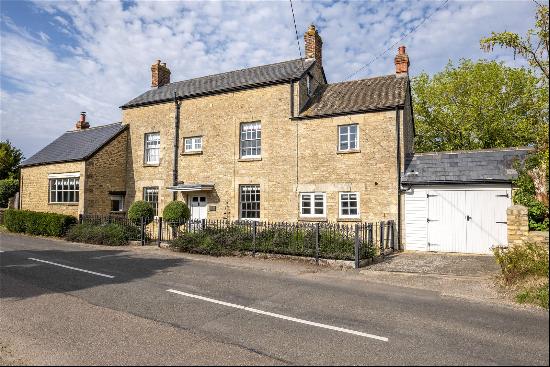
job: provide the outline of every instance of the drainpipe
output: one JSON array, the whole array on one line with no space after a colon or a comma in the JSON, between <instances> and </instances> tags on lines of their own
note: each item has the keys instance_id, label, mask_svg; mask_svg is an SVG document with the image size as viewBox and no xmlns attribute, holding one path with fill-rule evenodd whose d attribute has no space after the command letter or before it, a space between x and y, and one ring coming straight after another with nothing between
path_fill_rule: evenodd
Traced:
<instances>
[{"instance_id":1,"label":"drainpipe","mask_svg":"<svg viewBox=\"0 0 550 367\"><path fill-rule=\"evenodd\" d=\"M401 210L402 212L401 203L401 154L400 139L400 122L401 116L399 107L396 107L396 131L397 137L396 135L397 147L397 205L398 209L397 222L397 244L399 248L401 245Z\"/></svg>"},{"instance_id":2,"label":"drainpipe","mask_svg":"<svg viewBox=\"0 0 550 367\"><path fill-rule=\"evenodd\" d=\"M173 171L173 186L177 186L178 182L178 155L179 133L180 107L180 102L178 101L177 92L174 92L175 115L174 126L175 131L174 134L174 148ZM177 201L177 191L173 191L173 201Z\"/></svg>"}]
</instances>

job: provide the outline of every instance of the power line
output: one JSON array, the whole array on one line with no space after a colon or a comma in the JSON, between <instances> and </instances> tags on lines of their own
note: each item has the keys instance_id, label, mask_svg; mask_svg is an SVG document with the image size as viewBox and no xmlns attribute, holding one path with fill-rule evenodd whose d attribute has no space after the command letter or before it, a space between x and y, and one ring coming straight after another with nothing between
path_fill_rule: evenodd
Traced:
<instances>
[{"instance_id":1,"label":"power line","mask_svg":"<svg viewBox=\"0 0 550 367\"><path fill-rule=\"evenodd\" d=\"M445 0L445 2L436 9L433 13L426 17L415 27L405 34L397 41L390 46L363 66L346 77L343 81L346 81L362 71L369 66L375 61L384 55L389 51L393 49L394 47L405 39L410 35L420 28L425 22L444 7L445 7L449 0Z\"/></svg>"},{"instance_id":2,"label":"power line","mask_svg":"<svg viewBox=\"0 0 550 367\"><path fill-rule=\"evenodd\" d=\"M293 21L295 32L297 43L298 48L301 62L302 66L302 73L304 69L304 64L302 55L301 48L299 40L299 37L296 24L295 17L294 13L293 8L292 0L289 0L292 14Z\"/></svg>"}]
</instances>

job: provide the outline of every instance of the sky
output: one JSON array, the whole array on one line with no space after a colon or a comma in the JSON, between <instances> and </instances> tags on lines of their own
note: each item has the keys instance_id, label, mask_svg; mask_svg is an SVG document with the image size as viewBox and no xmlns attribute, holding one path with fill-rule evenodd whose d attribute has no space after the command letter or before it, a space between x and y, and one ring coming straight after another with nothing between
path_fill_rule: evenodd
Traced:
<instances>
[{"instance_id":1,"label":"sky","mask_svg":"<svg viewBox=\"0 0 550 367\"><path fill-rule=\"evenodd\" d=\"M523 60L514 59L512 51L499 49L489 54L480 50L479 40L493 32L510 31L524 34L533 27L536 4L533 0L513 1L344 1L311 1L292 0L300 44L298 48L289 1L100 1L96 2L52 1L0 1L0 136L2 140L8 139L29 157L67 130L73 129L81 111L87 111L87 120L94 126L121 121L121 105L150 89L150 66L157 58L167 63L174 81L298 58L304 52L303 35L310 24L315 24L323 40L323 65L329 82L342 81L353 74L352 80L394 73L393 59L399 45L405 45L411 61L410 76L425 72L431 74L441 71L450 60L456 63L462 58L497 60L512 66L523 66Z\"/></svg>"}]
</instances>

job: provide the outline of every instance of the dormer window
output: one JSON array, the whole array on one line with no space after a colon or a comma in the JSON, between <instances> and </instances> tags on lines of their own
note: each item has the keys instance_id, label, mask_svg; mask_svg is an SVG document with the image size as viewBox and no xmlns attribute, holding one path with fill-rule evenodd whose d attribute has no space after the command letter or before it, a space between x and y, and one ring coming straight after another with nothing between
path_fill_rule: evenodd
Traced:
<instances>
[{"instance_id":1,"label":"dormer window","mask_svg":"<svg viewBox=\"0 0 550 367\"><path fill-rule=\"evenodd\" d=\"M307 96L310 97L312 93L311 86L311 75L309 74L307 74L306 79L306 84Z\"/></svg>"}]
</instances>

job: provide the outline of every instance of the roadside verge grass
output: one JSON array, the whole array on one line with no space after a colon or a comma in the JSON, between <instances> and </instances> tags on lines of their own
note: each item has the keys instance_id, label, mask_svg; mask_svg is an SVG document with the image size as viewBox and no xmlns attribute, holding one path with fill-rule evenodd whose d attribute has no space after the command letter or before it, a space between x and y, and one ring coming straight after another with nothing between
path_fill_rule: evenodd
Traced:
<instances>
[{"instance_id":1,"label":"roadside verge grass","mask_svg":"<svg viewBox=\"0 0 550 367\"><path fill-rule=\"evenodd\" d=\"M548 309L549 305L549 285L548 281L549 271L549 265L548 244L538 244L528 243L520 246L514 246L507 248L494 248L495 259L501 268L501 279L505 288L513 293L518 303L525 303L534 304L542 307Z\"/></svg>"}]
</instances>

